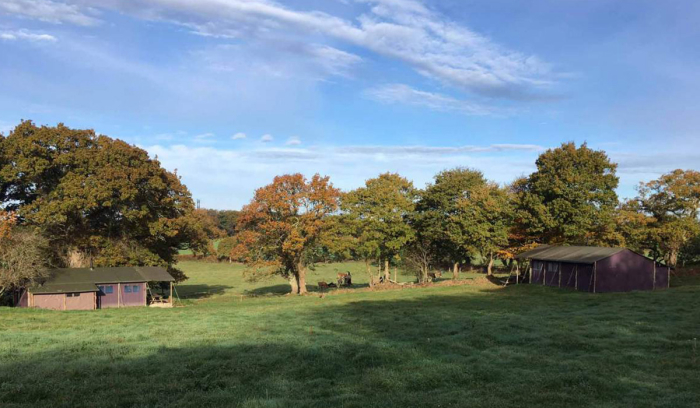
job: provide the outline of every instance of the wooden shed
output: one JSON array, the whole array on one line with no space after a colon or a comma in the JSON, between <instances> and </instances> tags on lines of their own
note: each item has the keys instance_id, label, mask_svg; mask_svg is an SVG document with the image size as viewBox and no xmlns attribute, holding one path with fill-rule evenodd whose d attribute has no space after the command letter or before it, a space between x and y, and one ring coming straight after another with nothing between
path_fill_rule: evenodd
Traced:
<instances>
[{"instance_id":1,"label":"wooden shed","mask_svg":"<svg viewBox=\"0 0 700 408\"><path fill-rule=\"evenodd\" d=\"M624 292L638 290L655 290L669 287L670 277L670 268L640 254L625 248L615 248L580 246L550 246L545 245L518 255L515 259L522 260L530 260L529 274L530 278L530 283L550 286L565 287L583 291L598 293L603 292Z\"/></svg>"},{"instance_id":2,"label":"wooden shed","mask_svg":"<svg viewBox=\"0 0 700 408\"><path fill-rule=\"evenodd\" d=\"M158 267L107 267L103 268L65 268L53 270L50 277L41 285L30 288L19 295L18 306L23 307L33 307L56 310L87 310L139 306L146 306L152 303L159 306L172 306L172 286L174 279L165 269ZM161 301L160 296L149 294L150 290L147 282L170 282L170 295L167 302Z\"/></svg>"}]
</instances>

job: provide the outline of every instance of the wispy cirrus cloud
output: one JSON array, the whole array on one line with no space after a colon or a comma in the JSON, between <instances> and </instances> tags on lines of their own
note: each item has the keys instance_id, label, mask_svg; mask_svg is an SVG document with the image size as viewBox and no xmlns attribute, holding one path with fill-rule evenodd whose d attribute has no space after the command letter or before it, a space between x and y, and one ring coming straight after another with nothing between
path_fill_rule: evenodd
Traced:
<instances>
[{"instance_id":1,"label":"wispy cirrus cloud","mask_svg":"<svg viewBox=\"0 0 700 408\"><path fill-rule=\"evenodd\" d=\"M502 116L506 111L493 106L462 100L443 94L425 91L417 90L405 84L389 84L365 90L365 95L369 98L376 101L387 104L404 104L413 106L424 107L437 111L446 112L453 112L473 116L482 116L498 114Z\"/></svg>"},{"instance_id":2,"label":"wispy cirrus cloud","mask_svg":"<svg viewBox=\"0 0 700 408\"><path fill-rule=\"evenodd\" d=\"M3 0L0 4L0 13L12 14L56 24L67 23L83 26L93 26L99 24L101 21L90 14L95 14L95 10L89 7L82 7L76 4L47 0Z\"/></svg>"},{"instance_id":3,"label":"wispy cirrus cloud","mask_svg":"<svg viewBox=\"0 0 700 408\"><path fill-rule=\"evenodd\" d=\"M63 3L41 0L42 7L30 7L28 12L21 5L34 2L27 0L6 0L5 11L47 20L87 25L95 20L88 15L89 10L106 8L130 14L139 18L164 21L179 24L201 34L241 39L298 38L301 44L320 37L403 62L420 74L449 86L483 96L518 100L539 99L551 90L559 78L550 65L535 56L511 50L433 10L420 2L411 0L354 0L368 7L356 19L347 19L316 10L301 11L269 0L84 0ZM347 68L358 62L360 57L335 47L322 44L305 50L311 57L322 60L328 71L346 73Z\"/></svg>"},{"instance_id":4,"label":"wispy cirrus cloud","mask_svg":"<svg viewBox=\"0 0 700 408\"><path fill-rule=\"evenodd\" d=\"M248 136L245 133L239 132L232 136L232 140L239 140L244 139Z\"/></svg>"}]
</instances>

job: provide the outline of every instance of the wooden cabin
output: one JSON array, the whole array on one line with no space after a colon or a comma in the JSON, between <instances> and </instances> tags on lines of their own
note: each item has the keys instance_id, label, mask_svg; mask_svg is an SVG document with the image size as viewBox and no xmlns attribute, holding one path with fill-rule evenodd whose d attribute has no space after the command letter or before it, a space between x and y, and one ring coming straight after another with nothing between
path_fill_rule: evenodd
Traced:
<instances>
[{"instance_id":1,"label":"wooden cabin","mask_svg":"<svg viewBox=\"0 0 700 408\"><path fill-rule=\"evenodd\" d=\"M55 310L86 310L140 306L147 306L172 307L172 286L175 279L162 267L103 267L101 268L63 268L53 270L50 277L43 284L29 288L19 294L17 305L21 307L32 307ZM149 282L168 282L170 286L170 293L167 300L151 291Z\"/></svg>"}]
</instances>

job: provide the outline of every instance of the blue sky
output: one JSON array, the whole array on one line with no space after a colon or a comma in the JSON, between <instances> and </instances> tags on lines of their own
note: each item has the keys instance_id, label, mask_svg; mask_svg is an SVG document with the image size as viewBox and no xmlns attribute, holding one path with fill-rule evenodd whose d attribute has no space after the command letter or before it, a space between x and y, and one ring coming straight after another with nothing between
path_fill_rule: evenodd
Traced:
<instances>
[{"instance_id":1,"label":"blue sky","mask_svg":"<svg viewBox=\"0 0 700 408\"><path fill-rule=\"evenodd\" d=\"M382 0L269 1L265 0L1 0L0 11L0 132L6 133L23 118L50 125L60 122L122 139L146 149L169 170L177 170L194 195L206 208L239 208L251 199L254 189L271 181L274 175L291 172L328 174L337 186L349 190L384 171L400 172L422 188L438 170L458 166L475 167L497 182L506 183L533 170L536 157L543 150L571 140L604 150L619 164L620 196L631 197L637 184L676 168L700 168L700 49L700 2L639 0L444 0L440 1Z\"/></svg>"}]
</instances>

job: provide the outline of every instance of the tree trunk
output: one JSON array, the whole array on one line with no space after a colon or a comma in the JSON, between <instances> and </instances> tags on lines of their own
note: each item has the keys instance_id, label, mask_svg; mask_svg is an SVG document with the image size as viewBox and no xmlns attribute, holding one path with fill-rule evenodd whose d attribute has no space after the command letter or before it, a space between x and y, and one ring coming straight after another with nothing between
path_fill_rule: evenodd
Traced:
<instances>
[{"instance_id":1,"label":"tree trunk","mask_svg":"<svg viewBox=\"0 0 700 408\"><path fill-rule=\"evenodd\" d=\"M394 282L397 282L398 284L397 271L397 266L395 266L394 269Z\"/></svg>"},{"instance_id":2,"label":"tree trunk","mask_svg":"<svg viewBox=\"0 0 700 408\"><path fill-rule=\"evenodd\" d=\"M669 266L674 267L676 267L677 262L678 252L678 251L674 249L669 252L669 257L668 262Z\"/></svg>"},{"instance_id":3,"label":"tree trunk","mask_svg":"<svg viewBox=\"0 0 700 408\"><path fill-rule=\"evenodd\" d=\"M296 274L290 273L289 277L289 281L291 288L291 294L295 295L299 293L299 287L297 278Z\"/></svg>"},{"instance_id":4,"label":"tree trunk","mask_svg":"<svg viewBox=\"0 0 700 408\"><path fill-rule=\"evenodd\" d=\"M374 286L374 281L372 269L369 260L365 260L366 270L368 275L369 281L369 286L372 287Z\"/></svg>"},{"instance_id":5,"label":"tree trunk","mask_svg":"<svg viewBox=\"0 0 700 408\"><path fill-rule=\"evenodd\" d=\"M384 275L384 279L385 283L388 283L390 279L390 270L389 261L387 258L385 261Z\"/></svg>"},{"instance_id":6,"label":"tree trunk","mask_svg":"<svg viewBox=\"0 0 700 408\"><path fill-rule=\"evenodd\" d=\"M457 262L455 262L453 266L453 279L456 280L459 278L459 263Z\"/></svg>"},{"instance_id":7,"label":"tree trunk","mask_svg":"<svg viewBox=\"0 0 700 408\"><path fill-rule=\"evenodd\" d=\"M493 253L490 253L489 256L489 262L487 268L487 276L492 276L492 268L494 260L493 259Z\"/></svg>"},{"instance_id":8,"label":"tree trunk","mask_svg":"<svg viewBox=\"0 0 700 408\"><path fill-rule=\"evenodd\" d=\"M300 265L298 268L298 278L299 292L297 292L301 295L308 293L306 285L306 268Z\"/></svg>"}]
</instances>

